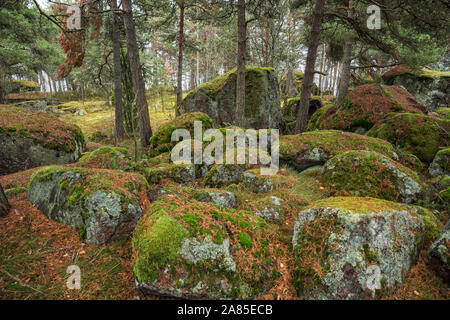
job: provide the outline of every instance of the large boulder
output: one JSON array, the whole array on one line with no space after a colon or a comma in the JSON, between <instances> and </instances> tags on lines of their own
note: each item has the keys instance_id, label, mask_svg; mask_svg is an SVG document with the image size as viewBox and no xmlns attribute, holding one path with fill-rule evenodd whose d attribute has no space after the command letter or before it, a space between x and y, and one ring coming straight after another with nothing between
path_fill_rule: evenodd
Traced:
<instances>
[{"instance_id":1,"label":"large boulder","mask_svg":"<svg viewBox=\"0 0 450 320\"><path fill-rule=\"evenodd\" d=\"M341 152L353 150L365 150L378 152L392 159L397 160L398 156L390 143L380 139L376 139L352 133L332 130L318 131L307 132L297 135L281 136L279 148L280 160L280 164L288 165L300 171L319 165L323 165L327 160Z\"/></svg>"},{"instance_id":2,"label":"large boulder","mask_svg":"<svg viewBox=\"0 0 450 320\"><path fill-rule=\"evenodd\" d=\"M325 163L323 173L320 178L325 186L331 191L333 195L344 196L358 196L379 198L394 201L409 203L417 201L420 197L422 193L422 187L417 174L408 168L379 153L372 151L348 151L340 154L332 158Z\"/></svg>"},{"instance_id":3,"label":"large boulder","mask_svg":"<svg viewBox=\"0 0 450 320\"><path fill-rule=\"evenodd\" d=\"M50 164L65 164L75 162L79 159L85 146L84 137L79 127L62 122L57 118L47 113L35 112L20 108L8 106L0 106L0 175L12 173Z\"/></svg>"},{"instance_id":4,"label":"large boulder","mask_svg":"<svg viewBox=\"0 0 450 320\"><path fill-rule=\"evenodd\" d=\"M189 131L192 139L194 139L194 122L198 121L202 123L202 128L203 132L208 129L214 128L214 124L210 116L204 113L200 112L194 112L190 113L184 114L160 126L150 139L150 145L151 149L150 154L152 156L156 156L168 152L172 151L172 148L179 142L177 141L171 142L172 133L176 130L179 129L185 129Z\"/></svg>"},{"instance_id":5,"label":"large boulder","mask_svg":"<svg viewBox=\"0 0 450 320\"><path fill-rule=\"evenodd\" d=\"M279 86L274 69L270 68L246 67L246 90L245 123L242 125L246 128L261 129L279 128L281 119ZM236 68L208 82L201 85L187 94L182 104L182 113L197 112L203 112L209 115L217 126L222 127L228 124L238 124L235 118L236 98Z\"/></svg>"},{"instance_id":6,"label":"large boulder","mask_svg":"<svg viewBox=\"0 0 450 320\"><path fill-rule=\"evenodd\" d=\"M7 215L9 211L10 207L10 206L7 199L1 184L0 185L0 217L3 217Z\"/></svg>"},{"instance_id":7,"label":"large boulder","mask_svg":"<svg viewBox=\"0 0 450 320\"><path fill-rule=\"evenodd\" d=\"M282 108L282 112L281 131L282 134L290 134L294 133L296 125L296 112L299 108L300 98L296 97L288 100L286 106ZM319 96L311 98L309 104L308 118L308 122L314 114L319 111L323 106Z\"/></svg>"},{"instance_id":8,"label":"large boulder","mask_svg":"<svg viewBox=\"0 0 450 320\"><path fill-rule=\"evenodd\" d=\"M399 87L374 84L368 84L357 87L349 92L341 105L330 108L316 123L316 129L335 129L354 132L363 133L372 128L374 124L381 120L388 114L394 112L412 112L423 113L427 110L419 103L405 90Z\"/></svg>"},{"instance_id":9,"label":"large boulder","mask_svg":"<svg viewBox=\"0 0 450 320\"><path fill-rule=\"evenodd\" d=\"M395 287L403 282L410 268L416 261L423 244L425 229L423 218L404 205L388 201L370 198L330 198L313 203L306 209L299 213L295 223L292 243L294 248L295 259L292 279L294 287L301 298L308 299L369 299L389 295Z\"/></svg>"},{"instance_id":10,"label":"large boulder","mask_svg":"<svg viewBox=\"0 0 450 320\"><path fill-rule=\"evenodd\" d=\"M450 285L450 220L449 220L443 230L440 236L430 247L425 257L425 260L432 270L443 279L446 283Z\"/></svg>"},{"instance_id":11,"label":"large boulder","mask_svg":"<svg viewBox=\"0 0 450 320\"><path fill-rule=\"evenodd\" d=\"M450 131L450 120L420 114L410 113L394 113L389 115L383 120L377 123L367 134L368 136L383 139L388 141L394 145L415 155L422 161L428 163L432 162L440 147L444 147L449 146L450 139L448 135Z\"/></svg>"},{"instance_id":12,"label":"large boulder","mask_svg":"<svg viewBox=\"0 0 450 320\"><path fill-rule=\"evenodd\" d=\"M260 218L243 211L219 207L209 203L196 201L182 194L170 194L162 197L151 205L139 222L133 236L133 271L137 288L146 294L187 299L248 299L260 296L273 286L275 279L279 276L276 263L271 257L278 242L272 229Z\"/></svg>"},{"instance_id":13,"label":"large boulder","mask_svg":"<svg viewBox=\"0 0 450 320\"><path fill-rule=\"evenodd\" d=\"M429 172L430 176L435 177L440 176L445 174L449 175L450 173L450 148L446 148L444 149L439 151L434 158L429 168Z\"/></svg>"},{"instance_id":14,"label":"large boulder","mask_svg":"<svg viewBox=\"0 0 450 320\"><path fill-rule=\"evenodd\" d=\"M81 238L85 240L87 244L101 245L112 241L126 239L130 237L139 219L142 215L142 210L140 204L145 202L148 185L144 178L139 174L108 170L77 168L70 168L58 166L51 166L36 171L32 176L29 183L28 200L44 213L48 218L70 226L79 232Z\"/></svg>"},{"instance_id":15,"label":"large boulder","mask_svg":"<svg viewBox=\"0 0 450 320\"><path fill-rule=\"evenodd\" d=\"M117 147L103 146L93 151L85 154L84 154L75 165L75 166L79 167L105 169L120 170L130 170L133 168L133 164L130 158L128 150L125 148Z\"/></svg>"},{"instance_id":16,"label":"large boulder","mask_svg":"<svg viewBox=\"0 0 450 320\"><path fill-rule=\"evenodd\" d=\"M427 69L423 69L419 71L413 71L406 66L399 66L385 73L382 77L384 82L389 85L401 86L409 92L422 104L430 111L434 111L441 107L448 107L450 104L450 71L443 72Z\"/></svg>"}]
</instances>

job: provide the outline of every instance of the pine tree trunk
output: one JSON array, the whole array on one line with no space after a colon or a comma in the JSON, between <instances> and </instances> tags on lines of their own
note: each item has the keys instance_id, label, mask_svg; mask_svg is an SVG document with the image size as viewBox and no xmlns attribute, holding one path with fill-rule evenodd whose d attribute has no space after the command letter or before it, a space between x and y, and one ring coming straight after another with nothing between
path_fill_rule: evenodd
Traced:
<instances>
[{"instance_id":1,"label":"pine tree trunk","mask_svg":"<svg viewBox=\"0 0 450 320\"><path fill-rule=\"evenodd\" d=\"M179 35L178 50L179 48L178 56L178 60L177 83L177 105L175 111L177 117L181 114L180 110L182 102L183 93L182 86L183 61L183 52L184 30L184 16L185 6L183 0L180 4L180 8L179 31Z\"/></svg>"},{"instance_id":2,"label":"pine tree trunk","mask_svg":"<svg viewBox=\"0 0 450 320\"><path fill-rule=\"evenodd\" d=\"M322 20L324 8L325 0L317 0L316 3L312 24L311 39L309 44L304 76L299 105L297 112L296 132L300 133L303 132L307 124L310 98L314 77L315 67L315 63L317 55L317 51L319 43L320 33L322 25Z\"/></svg>"},{"instance_id":3,"label":"pine tree trunk","mask_svg":"<svg viewBox=\"0 0 450 320\"><path fill-rule=\"evenodd\" d=\"M116 13L117 7L117 0L112 0L113 15L112 28L113 57L114 69L114 91L115 113L115 133L116 139L120 140L124 138L124 133L125 133L123 121L123 108L122 85L122 77L121 72L120 53L119 18Z\"/></svg>"},{"instance_id":4,"label":"pine tree trunk","mask_svg":"<svg viewBox=\"0 0 450 320\"><path fill-rule=\"evenodd\" d=\"M148 147L150 143L150 139L152 135L152 130L150 124L150 119L147 102L145 94L145 87L143 79L138 48L137 44L135 26L132 13L131 0L123 0L122 3L124 11L123 16L128 51L132 76L133 89L135 96L136 105L138 110L139 121L140 141L142 147Z\"/></svg>"},{"instance_id":5,"label":"pine tree trunk","mask_svg":"<svg viewBox=\"0 0 450 320\"><path fill-rule=\"evenodd\" d=\"M3 217L7 215L9 211L10 207L10 206L7 199L5 194L1 185L0 186L0 217Z\"/></svg>"},{"instance_id":6,"label":"pine tree trunk","mask_svg":"<svg viewBox=\"0 0 450 320\"><path fill-rule=\"evenodd\" d=\"M246 33L245 4L245 0L238 0L238 33L237 68L236 95L236 101L235 122L237 125L243 127L245 123L245 78L246 68L245 64L246 56Z\"/></svg>"},{"instance_id":7,"label":"pine tree trunk","mask_svg":"<svg viewBox=\"0 0 450 320\"><path fill-rule=\"evenodd\" d=\"M340 105L343 101L347 93L350 81L351 72L352 50L352 46L353 44L351 39L347 39L344 48L344 53L341 66L341 72L339 84L338 89L338 95L335 104Z\"/></svg>"}]
</instances>

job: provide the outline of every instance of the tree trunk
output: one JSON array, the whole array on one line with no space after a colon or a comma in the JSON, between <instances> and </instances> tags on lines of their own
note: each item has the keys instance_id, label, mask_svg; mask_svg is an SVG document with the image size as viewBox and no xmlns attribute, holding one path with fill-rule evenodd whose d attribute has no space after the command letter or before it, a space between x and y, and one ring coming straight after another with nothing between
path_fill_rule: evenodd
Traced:
<instances>
[{"instance_id":1,"label":"tree trunk","mask_svg":"<svg viewBox=\"0 0 450 320\"><path fill-rule=\"evenodd\" d=\"M352 47L353 43L350 35L348 35L344 46L344 53L342 61L341 75L338 90L338 95L335 104L340 105L343 101L347 93L350 81L351 71L352 51ZM353 15L353 0L348 0L348 9L347 16L351 19Z\"/></svg>"},{"instance_id":2,"label":"tree trunk","mask_svg":"<svg viewBox=\"0 0 450 320\"><path fill-rule=\"evenodd\" d=\"M191 57L190 70L190 81L189 90L191 90L195 89L196 86L195 81L195 68L196 68L195 64L195 60L193 56Z\"/></svg>"},{"instance_id":3,"label":"tree trunk","mask_svg":"<svg viewBox=\"0 0 450 320\"><path fill-rule=\"evenodd\" d=\"M182 86L183 59L183 52L184 30L184 16L185 6L183 0L180 4L179 35L178 49L179 49L178 56L178 60L177 83L177 104L175 110L176 116L180 116L180 110L182 102L183 93Z\"/></svg>"},{"instance_id":4,"label":"tree trunk","mask_svg":"<svg viewBox=\"0 0 450 320\"><path fill-rule=\"evenodd\" d=\"M311 39L309 44L304 76L299 105L297 112L296 132L300 133L303 132L307 124L310 98L314 76L316 58L322 24L322 20L324 8L325 0L317 0L316 3L312 24Z\"/></svg>"},{"instance_id":5,"label":"tree trunk","mask_svg":"<svg viewBox=\"0 0 450 320\"><path fill-rule=\"evenodd\" d=\"M10 206L7 199L5 194L1 185L0 186L0 217L3 217L7 215L9 211L10 207Z\"/></svg>"},{"instance_id":6,"label":"tree trunk","mask_svg":"<svg viewBox=\"0 0 450 320\"><path fill-rule=\"evenodd\" d=\"M335 104L340 105L343 101L347 94L348 89L350 81L351 72L352 50L352 46L353 44L351 39L347 39L344 48L344 53L341 65L341 71L337 98Z\"/></svg>"},{"instance_id":7,"label":"tree trunk","mask_svg":"<svg viewBox=\"0 0 450 320\"><path fill-rule=\"evenodd\" d=\"M116 139L120 140L124 138L123 112L122 81L120 57L120 53L119 18L116 13L117 7L117 0L112 0L113 15L112 28L113 55L114 71L114 91L115 113L115 133Z\"/></svg>"},{"instance_id":8,"label":"tree trunk","mask_svg":"<svg viewBox=\"0 0 450 320\"><path fill-rule=\"evenodd\" d=\"M245 123L245 91L246 55L246 33L245 4L245 0L238 0L238 31L237 35L238 39L237 62L237 70L236 93L236 102L235 121L237 125L243 127Z\"/></svg>"},{"instance_id":9,"label":"tree trunk","mask_svg":"<svg viewBox=\"0 0 450 320\"><path fill-rule=\"evenodd\" d=\"M145 94L145 87L143 79L138 48L137 44L135 27L133 17L132 15L131 0L123 0L122 2L124 11L123 16L128 51L132 76L133 89L135 96L136 105L138 110L139 119L140 142L142 147L148 147L150 143L150 139L152 135L152 131L150 123L150 119L147 102Z\"/></svg>"}]
</instances>

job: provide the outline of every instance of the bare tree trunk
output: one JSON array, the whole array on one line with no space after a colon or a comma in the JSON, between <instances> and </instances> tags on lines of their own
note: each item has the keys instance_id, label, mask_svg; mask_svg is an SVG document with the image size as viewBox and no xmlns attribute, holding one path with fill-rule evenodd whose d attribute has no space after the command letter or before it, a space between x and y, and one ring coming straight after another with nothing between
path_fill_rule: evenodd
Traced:
<instances>
[{"instance_id":1,"label":"bare tree trunk","mask_svg":"<svg viewBox=\"0 0 450 320\"><path fill-rule=\"evenodd\" d=\"M1 185L0 186L0 217L3 217L7 215L9 211L10 207L10 206L7 199L5 194Z\"/></svg>"},{"instance_id":2,"label":"bare tree trunk","mask_svg":"<svg viewBox=\"0 0 450 320\"><path fill-rule=\"evenodd\" d=\"M244 126L245 122L245 85L246 63L246 37L245 0L238 0L238 35L237 66L236 96L236 102L235 121L238 126Z\"/></svg>"},{"instance_id":3,"label":"bare tree trunk","mask_svg":"<svg viewBox=\"0 0 450 320\"><path fill-rule=\"evenodd\" d=\"M182 83L183 63L183 53L184 31L184 19L185 5L183 0L180 4L180 8L179 31L179 37L178 50L179 48L178 56L178 60L177 83L177 104L175 110L175 115L178 116L181 114L180 111L181 106L183 97Z\"/></svg>"},{"instance_id":4,"label":"bare tree trunk","mask_svg":"<svg viewBox=\"0 0 450 320\"><path fill-rule=\"evenodd\" d=\"M130 60L133 88L134 93L139 116L139 120L140 142L142 147L147 147L150 143L150 139L152 135L152 131L150 123L150 119L147 102L145 94L145 87L143 79L138 48L137 44L135 27L133 19L131 4L131 0L123 0L122 3L124 11L123 16L128 52Z\"/></svg>"},{"instance_id":5,"label":"bare tree trunk","mask_svg":"<svg viewBox=\"0 0 450 320\"><path fill-rule=\"evenodd\" d=\"M190 82L189 89L192 90L196 87L195 80L195 60L193 56L191 57L190 70Z\"/></svg>"},{"instance_id":6,"label":"bare tree trunk","mask_svg":"<svg viewBox=\"0 0 450 320\"><path fill-rule=\"evenodd\" d=\"M335 104L340 105L343 101L347 93L350 81L351 72L352 50L352 46L353 44L351 39L347 39L344 48L344 53L341 65L341 71L337 98Z\"/></svg>"},{"instance_id":7,"label":"bare tree trunk","mask_svg":"<svg viewBox=\"0 0 450 320\"><path fill-rule=\"evenodd\" d=\"M342 65L341 74L338 91L338 95L335 104L339 105L343 102L348 90L349 85L350 81L351 72L352 50L353 42L350 36L348 34L345 44L344 49L344 53L342 61ZM353 15L353 0L348 0L348 11L347 16L351 19Z\"/></svg>"},{"instance_id":8,"label":"bare tree trunk","mask_svg":"<svg viewBox=\"0 0 450 320\"><path fill-rule=\"evenodd\" d=\"M322 25L322 20L324 8L325 0L317 0L316 3L312 24L311 39L309 44L304 76L298 110L297 113L296 132L303 132L307 124L308 119L309 105L310 97L314 78L315 64L319 42L320 33Z\"/></svg>"},{"instance_id":9,"label":"bare tree trunk","mask_svg":"<svg viewBox=\"0 0 450 320\"><path fill-rule=\"evenodd\" d=\"M121 72L120 53L119 18L116 13L117 7L117 0L112 0L113 15L112 28L113 55L114 71L114 91L115 113L115 135L116 139L120 140L124 138L124 133L125 133L123 121L123 108L122 85L122 77Z\"/></svg>"}]
</instances>

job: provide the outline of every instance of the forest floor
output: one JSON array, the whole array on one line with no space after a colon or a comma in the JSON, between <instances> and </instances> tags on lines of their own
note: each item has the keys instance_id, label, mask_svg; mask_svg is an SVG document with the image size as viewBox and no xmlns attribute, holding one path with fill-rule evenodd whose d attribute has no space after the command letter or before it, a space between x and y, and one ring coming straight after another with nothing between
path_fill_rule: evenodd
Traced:
<instances>
[{"instance_id":1,"label":"forest floor","mask_svg":"<svg viewBox=\"0 0 450 320\"><path fill-rule=\"evenodd\" d=\"M145 299L135 288L131 260L131 240L114 243L102 246L93 246L84 244L76 231L68 226L50 220L27 200L27 185L30 177L38 168L0 177L0 184L9 191L7 196L12 207L8 216L0 220L0 299ZM429 270L424 261L424 250L418 262L410 271L407 277L396 293L386 299L450 299L450 292L447 286ZM100 145L113 145L112 132L114 120L114 110L98 101L85 101L86 106L92 111L83 116L75 116L69 113L60 117L80 126L86 138L97 130L108 136L101 142L91 143L90 149ZM322 196L320 183L309 175L298 174L298 182L295 186L295 196L300 197L307 203L316 200ZM260 299L296 299L293 288L289 280L288 260L291 255L287 254L284 261L286 271L273 288ZM149 99L149 108L153 130L175 117L173 111L169 108L164 112L156 107L160 103L156 99ZM66 272L69 265L78 265L82 271L81 290L68 290L66 283L69 276ZM292 231L290 227L294 220L296 212L292 211L286 215L286 238L290 239ZM237 193L238 200L246 207L246 193ZM132 149L133 139L127 139L119 144ZM290 253L290 241L287 241L282 251ZM173 106L174 96L170 98Z\"/></svg>"}]
</instances>

